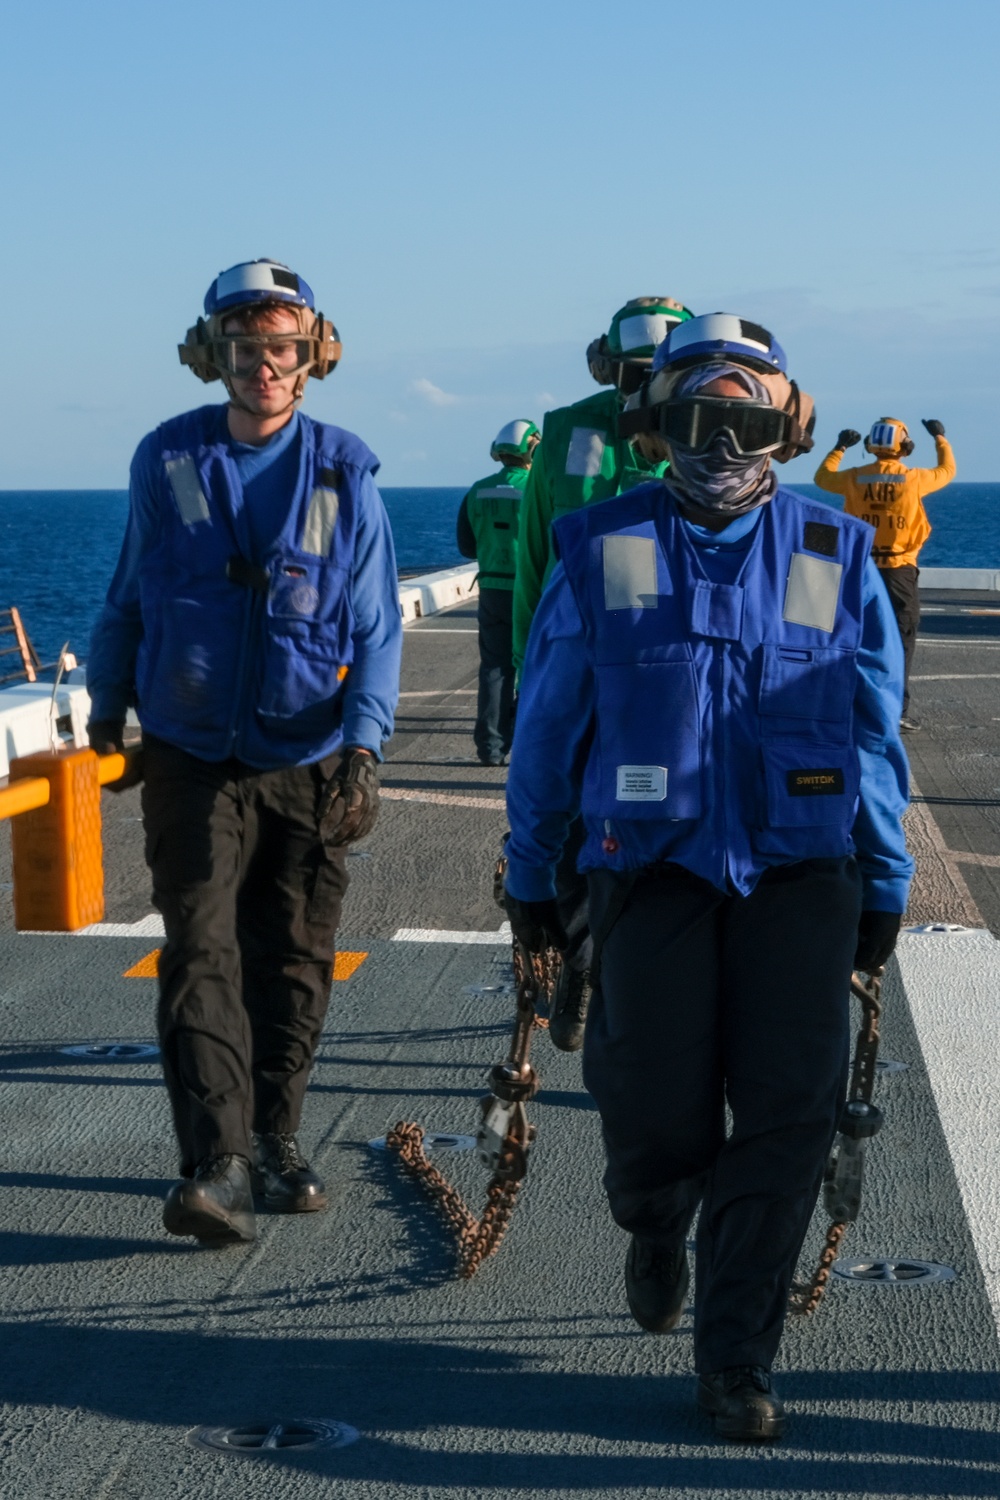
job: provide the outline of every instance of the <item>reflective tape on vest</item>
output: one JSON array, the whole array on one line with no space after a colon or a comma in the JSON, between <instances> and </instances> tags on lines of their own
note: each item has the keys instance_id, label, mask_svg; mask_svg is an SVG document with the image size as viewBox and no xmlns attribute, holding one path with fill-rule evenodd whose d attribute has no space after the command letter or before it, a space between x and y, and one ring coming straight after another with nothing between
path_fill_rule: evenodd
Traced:
<instances>
[{"instance_id":1,"label":"reflective tape on vest","mask_svg":"<svg viewBox=\"0 0 1000 1500\"><path fill-rule=\"evenodd\" d=\"M164 465L167 476L182 522L187 526L210 520L210 512L207 500L202 489L194 459L189 453L176 458L165 460Z\"/></svg>"},{"instance_id":2,"label":"reflective tape on vest","mask_svg":"<svg viewBox=\"0 0 1000 1500\"><path fill-rule=\"evenodd\" d=\"M793 553L789 569L782 616L784 621L818 629L828 633L833 631L838 606L843 568L842 564L828 561L802 553Z\"/></svg>"},{"instance_id":3,"label":"reflective tape on vest","mask_svg":"<svg viewBox=\"0 0 1000 1500\"><path fill-rule=\"evenodd\" d=\"M593 478L600 475L607 438L606 432L582 427L573 427L565 464L565 475L586 478Z\"/></svg>"},{"instance_id":4,"label":"reflective tape on vest","mask_svg":"<svg viewBox=\"0 0 1000 1500\"><path fill-rule=\"evenodd\" d=\"M655 543L651 537L620 535L606 535L602 543L605 609L612 610L652 609L658 606Z\"/></svg>"},{"instance_id":5,"label":"reflective tape on vest","mask_svg":"<svg viewBox=\"0 0 1000 1500\"><path fill-rule=\"evenodd\" d=\"M309 503L302 544L302 550L322 558L329 555L339 509L339 497L335 489L324 487L318 487L313 490Z\"/></svg>"}]
</instances>

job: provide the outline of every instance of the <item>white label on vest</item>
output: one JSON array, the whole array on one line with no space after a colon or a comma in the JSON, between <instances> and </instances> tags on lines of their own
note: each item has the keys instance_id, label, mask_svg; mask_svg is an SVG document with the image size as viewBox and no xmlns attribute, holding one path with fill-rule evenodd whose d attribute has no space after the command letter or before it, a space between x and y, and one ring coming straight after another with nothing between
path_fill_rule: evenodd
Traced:
<instances>
[{"instance_id":1,"label":"white label on vest","mask_svg":"<svg viewBox=\"0 0 1000 1500\"><path fill-rule=\"evenodd\" d=\"M480 499L493 498L511 499L521 498L523 492L516 487L503 485L479 488L474 493L474 498Z\"/></svg>"},{"instance_id":2,"label":"white label on vest","mask_svg":"<svg viewBox=\"0 0 1000 1500\"><path fill-rule=\"evenodd\" d=\"M605 608L609 610L658 608L655 543L651 537L624 535L608 535L603 538L603 565Z\"/></svg>"},{"instance_id":3,"label":"white label on vest","mask_svg":"<svg viewBox=\"0 0 1000 1500\"><path fill-rule=\"evenodd\" d=\"M857 482L863 485L886 484L905 484L908 478L908 474L883 474L876 473L866 475L858 473L855 477Z\"/></svg>"},{"instance_id":4,"label":"white label on vest","mask_svg":"<svg viewBox=\"0 0 1000 1500\"><path fill-rule=\"evenodd\" d=\"M572 431L565 464L565 475L592 479L600 474L607 434L603 431L575 426Z\"/></svg>"},{"instance_id":5,"label":"white label on vest","mask_svg":"<svg viewBox=\"0 0 1000 1500\"><path fill-rule=\"evenodd\" d=\"M165 470L182 522L187 526L211 519L207 501L202 489L194 459L189 453L177 458L165 460Z\"/></svg>"},{"instance_id":6,"label":"white label on vest","mask_svg":"<svg viewBox=\"0 0 1000 1500\"><path fill-rule=\"evenodd\" d=\"M784 621L818 629L828 633L833 630L839 599L843 568L841 564L800 553L792 555L788 576L782 617Z\"/></svg>"},{"instance_id":7,"label":"white label on vest","mask_svg":"<svg viewBox=\"0 0 1000 1500\"><path fill-rule=\"evenodd\" d=\"M618 801L662 801L666 799L668 768L660 766L618 765L617 770L617 782L616 797Z\"/></svg>"},{"instance_id":8,"label":"white label on vest","mask_svg":"<svg viewBox=\"0 0 1000 1500\"><path fill-rule=\"evenodd\" d=\"M303 551L325 558L329 554L339 509L339 497L335 490L318 486L311 494L304 532L302 547Z\"/></svg>"}]
</instances>

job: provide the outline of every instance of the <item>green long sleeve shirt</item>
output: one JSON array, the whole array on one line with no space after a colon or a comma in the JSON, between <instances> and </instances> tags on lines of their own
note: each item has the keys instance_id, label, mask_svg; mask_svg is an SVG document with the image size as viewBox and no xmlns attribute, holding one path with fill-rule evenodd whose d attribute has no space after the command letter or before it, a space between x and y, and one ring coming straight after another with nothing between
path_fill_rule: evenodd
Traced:
<instances>
[{"instance_id":1,"label":"green long sleeve shirt","mask_svg":"<svg viewBox=\"0 0 1000 1500\"><path fill-rule=\"evenodd\" d=\"M522 667L532 619L554 564L550 527L557 516L605 499L665 473L668 465L649 466L617 432L617 417L623 403L617 388L605 388L581 401L546 414L521 507L513 601L513 656L518 672Z\"/></svg>"}]
</instances>

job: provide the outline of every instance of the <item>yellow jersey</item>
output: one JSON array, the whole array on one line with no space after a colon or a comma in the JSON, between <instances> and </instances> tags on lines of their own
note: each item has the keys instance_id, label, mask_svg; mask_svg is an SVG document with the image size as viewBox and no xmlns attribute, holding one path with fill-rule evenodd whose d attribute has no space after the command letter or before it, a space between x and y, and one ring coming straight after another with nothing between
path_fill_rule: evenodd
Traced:
<instances>
[{"instance_id":1,"label":"yellow jersey","mask_svg":"<svg viewBox=\"0 0 1000 1500\"><path fill-rule=\"evenodd\" d=\"M935 438L938 463L934 469L910 468L898 459L877 459L868 465L839 472L845 449L836 448L826 457L815 474L814 482L820 489L844 496L846 512L872 525L877 530L871 553L880 569L916 564L920 549L932 531L923 504L923 497L946 486L955 477L956 467L950 443L943 436Z\"/></svg>"}]
</instances>

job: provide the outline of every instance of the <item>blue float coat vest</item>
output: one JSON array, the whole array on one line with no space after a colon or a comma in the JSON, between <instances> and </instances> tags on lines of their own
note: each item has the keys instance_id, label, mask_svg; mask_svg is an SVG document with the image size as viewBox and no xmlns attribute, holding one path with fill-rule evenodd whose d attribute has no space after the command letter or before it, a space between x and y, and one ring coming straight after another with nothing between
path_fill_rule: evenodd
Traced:
<instances>
[{"instance_id":1,"label":"blue float coat vest","mask_svg":"<svg viewBox=\"0 0 1000 1500\"><path fill-rule=\"evenodd\" d=\"M378 467L373 453L352 434L301 415L300 469L282 530L264 557L254 557L238 472L229 452L224 406L210 405L168 421L158 429L161 458L161 523L157 541L142 561L139 580L143 633L136 666L137 709L142 727L199 757L215 761L234 755L254 765L273 766L313 761L335 749L341 740L338 696L353 654L350 587L361 477Z\"/></svg>"},{"instance_id":2,"label":"blue float coat vest","mask_svg":"<svg viewBox=\"0 0 1000 1500\"><path fill-rule=\"evenodd\" d=\"M623 869L647 862L651 836L661 858L679 863L723 889L749 892L765 865L849 853L860 780L852 717L863 610L863 574L871 543L870 527L779 488L763 511L735 583L709 582L671 496L662 484L646 484L624 496L561 518L553 525L557 548L583 619L596 677L596 724L584 774L582 809L589 834L579 864Z\"/></svg>"}]
</instances>

